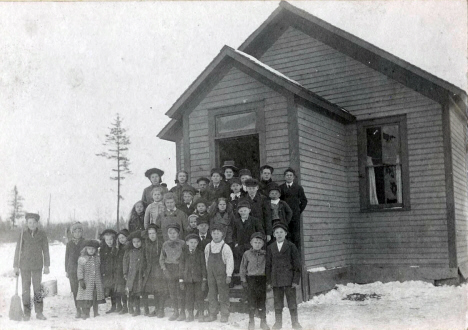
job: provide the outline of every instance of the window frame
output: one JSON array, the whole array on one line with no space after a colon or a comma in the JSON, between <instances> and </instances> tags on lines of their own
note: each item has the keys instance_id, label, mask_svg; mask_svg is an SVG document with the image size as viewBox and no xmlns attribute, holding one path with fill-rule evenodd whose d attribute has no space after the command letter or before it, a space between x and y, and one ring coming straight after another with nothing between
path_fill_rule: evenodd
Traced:
<instances>
[{"instance_id":1,"label":"window frame","mask_svg":"<svg viewBox=\"0 0 468 330\"><path fill-rule=\"evenodd\" d=\"M395 116L391 116L359 121L357 125L358 157L359 184L360 202L360 206L361 212L377 212L400 211L406 211L411 209L410 204L410 191L409 168L408 150L407 127L407 119L406 115L399 115ZM371 127L389 125L395 125L399 126L401 175L402 195L402 206L393 207L388 204L384 205L371 205L369 198L369 188L368 177L366 168L367 160L367 137L366 130Z\"/></svg>"}]
</instances>

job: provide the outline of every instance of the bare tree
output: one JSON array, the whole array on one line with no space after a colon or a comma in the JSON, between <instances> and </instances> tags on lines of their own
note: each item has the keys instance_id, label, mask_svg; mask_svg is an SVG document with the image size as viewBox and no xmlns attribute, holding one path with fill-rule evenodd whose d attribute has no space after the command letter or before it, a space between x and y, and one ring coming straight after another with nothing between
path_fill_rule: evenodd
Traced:
<instances>
[{"instance_id":1,"label":"bare tree","mask_svg":"<svg viewBox=\"0 0 468 330\"><path fill-rule=\"evenodd\" d=\"M122 126L122 119L117 112L114 122L111 123L112 127L109 128L110 132L105 135L106 139L103 145L108 147L107 152L103 152L95 155L115 161L115 166L111 171L116 172L116 176L111 176L110 179L117 181L117 213L116 222L117 230L120 230L119 221L120 200L123 199L120 193L121 187L121 181L125 179L124 174L130 174L129 166L130 162L126 155L128 151L128 145L130 145L130 139L126 134L126 130Z\"/></svg>"},{"instance_id":2,"label":"bare tree","mask_svg":"<svg viewBox=\"0 0 468 330\"><path fill-rule=\"evenodd\" d=\"M24 201L23 197L19 195L18 190L16 184L12 192L12 198L9 204L12 208L12 210L9 218L13 227L17 226L16 225L16 220L22 217L23 215L23 205L22 201Z\"/></svg>"}]
</instances>

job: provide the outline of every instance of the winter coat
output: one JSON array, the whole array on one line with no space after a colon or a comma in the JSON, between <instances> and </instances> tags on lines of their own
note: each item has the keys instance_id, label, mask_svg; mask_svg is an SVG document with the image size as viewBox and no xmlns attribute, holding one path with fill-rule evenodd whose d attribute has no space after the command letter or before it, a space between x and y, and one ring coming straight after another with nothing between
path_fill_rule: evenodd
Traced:
<instances>
[{"instance_id":1,"label":"winter coat","mask_svg":"<svg viewBox=\"0 0 468 330\"><path fill-rule=\"evenodd\" d=\"M285 287L292 286L292 283L299 284L301 273L301 262L299 253L295 245L287 240L284 240L281 250L279 252L277 242L274 242L267 247L266 264L266 269L267 283L271 284L274 287Z\"/></svg>"},{"instance_id":2,"label":"winter coat","mask_svg":"<svg viewBox=\"0 0 468 330\"><path fill-rule=\"evenodd\" d=\"M114 247L110 247L104 242L102 242L99 251L101 261L100 268L104 290L107 291L114 289L115 285L115 266L117 253L117 249L113 246ZM104 293L108 296L108 291Z\"/></svg>"},{"instance_id":3,"label":"winter coat","mask_svg":"<svg viewBox=\"0 0 468 330\"><path fill-rule=\"evenodd\" d=\"M144 222L145 212L143 212L139 214L132 214L132 215L128 223L128 229L130 233L137 231L143 231L144 229Z\"/></svg>"},{"instance_id":4,"label":"winter coat","mask_svg":"<svg viewBox=\"0 0 468 330\"><path fill-rule=\"evenodd\" d=\"M14 261L14 268L18 267L23 270L39 270L43 268L43 266L50 267L50 260L48 240L46 233L41 229L37 228L33 234L27 227L23 232L22 242L20 242L21 236L18 239L15 252ZM22 244L20 261L18 266L18 260L20 244Z\"/></svg>"},{"instance_id":5,"label":"winter coat","mask_svg":"<svg viewBox=\"0 0 468 330\"><path fill-rule=\"evenodd\" d=\"M195 212L196 206L194 202L193 202L189 205L191 206L187 206L187 204L182 203L177 205L177 208L185 213L187 216L193 214Z\"/></svg>"},{"instance_id":6,"label":"winter coat","mask_svg":"<svg viewBox=\"0 0 468 330\"><path fill-rule=\"evenodd\" d=\"M259 192L264 196L268 198L269 197L268 186L273 182L272 179L270 179L266 181L262 179L262 180L259 181L259 187L258 192Z\"/></svg>"},{"instance_id":7,"label":"winter coat","mask_svg":"<svg viewBox=\"0 0 468 330\"><path fill-rule=\"evenodd\" d=\"M147 293L159 292L163 292L166 290L165 279L164 274L161 267L159 263L163 243L163 239L162 235L158 229L157 237L154 242L147 238L143 243L143 264L142 266L143 272L142 290Z\"/></svg>"},{"instance_id":8,"label":"winter coat","mask_svg":"<svg viewBox=\"0 0 468 330\"><path fill-rule=\"evenodd\" d=\"M265 197L257 192L253 200L248 194L243 198L240 201L244 200L247 201L251 204L251 210L250 215L255 218L259 219L264 229L266 235L272 235L272 224L271 215L270 200Z\"/></svg>"},{"instance_id":9,"label":"winter coat","mask_svg":"<svg viewBox=\"0 0 468 330\"><path fill-rule=\"evenodd\" d=\"M224 212L222 216L220 212L216 212L212 218L210 220L210 229L213 225L217 224L222 225L224 228L224 234L225 232L224 241L228 244L230 244L233 240L233 228L234 216L232 212Z\"/></svg>"},{"instance_id":10,"label":"winter coat","mask_svg":"<svg viewBox=\"0 0 468 330\"><path fill-rule=\"evenodd\" d=\"M84 247L85 240L81 237L76 243L72 240L69 241L66 246L65 261L65 271L68 275L68 277L76 277L77 275L78 261L80 254Z\"/></svg>"},{"instance_id":11,"label":"winter coat","mask_svg":"<svg viewBox=\"0 0 468 330\"><path fill-rule=\"evenodd\" d=\"M292 218L293 214L292 210L286 202L282 200L280 200L278 204L278 211L279 220L283 223L284 223L287 227L290 222ZM273 219L274 217L273 213L274 215L273 207L271 201L270 202L270 206L272 219L272 223L273 223L278 220L278 219Z\"/></svg>"},{"instance_id":12,"label":"winter coat","mask_svg":"<svg viewBox=\"0 0 468 330\"><path fill-rule=\"evenodd\" d=\"M155 186L151 185L145 188L142 195L142 199L141 199L143 202L145 207L152 203L154 201L152 196L152 192L153 188L158 187L160 186L162 189L162 193L163 195L168 192L168 190L166 184L162 184Z\"/></svg>"},{"instance_id":13,"label":"winter coat","mask_svg":"<svg viewBox=\"0 0 468 330\"><path fill-rule=\"evenodd\" d=\"M185 236L185 230L188 226L188 222L186 214L177 208L172 214L166 210L157 217L156 224L161 229L165 242L169 239L168 235L167 230L168 225L172 223L176 223L180 225L180 230L179 237L184 238Z\"/></svg>"},{"instance_id":14,"label":"winter coat","mask_svg":"<svg viewBox=\"0 0 468 330\"><path fill-rule=\"evenodd\" d=\"M198 231L199 232L197 228L193 228L189 226L188 226L185 231L185 236L189 236L188 235L193 233L194 234L198 235Z\"/></svg>"},{"instance_id":15,"label":"winter coat","mask_svg":"<svg viewBox=\"0 0 468 330\"><path fill-rule=\"evenodd\" d=\"M205 251L205 249L206 245L210 243L212 239L210 232L208 231L204 240L202 241L200 236L202 235L199 232L198 234L200 238L200 241L198 245L197 244L197 249L200 249L201 251Z\"/></svg>"},{"instance_id":16,"label":"winter coat","mask_svg":"<svg viewBox=\"0 0 468 330\"><path fill-rule=\"evenodd\" d=\"M160 213L164 212L165 207L162 201L158 201L160 202L154 202L149 205L146 209L144 217L144 229L148 228L149 223L156 223L157 218Z\"/></svg>"},{"instance_id":17,"label":"winter coat","mask_svg":"<svg viewBox=\"0 0 468 330\"><path fill-rule=\"evenodd\" d=\"M308 201L305 195L303 187L299 185L295 182L293 182L292 186L288 189L286 183L280 184L281 194L281 200L284 200L289 206L292 209L294 217L298 217L303 212L307 205Z\"/></svg>"},{"instance_id":18,"label":"winter coat","mask_svg":"<svg viewBox=\"0 0 468 330\"><path fill-rule=\"evenodd\" d=\"M193 194L197 193L196 192L196 189L192 186L187 183L181 184L178 183L178 184L170 189L170 193L171 191L176 197L176 204L182 204L183 202L183 190L187 188L191 190L192 190Z\"/></svg>"},{"instance_id":19,"label":"winter coat","mask_svg":"<svg viewBox=\"0 0 468 330\"><path fill-rule=\"evenodd\" d=\"M213 184L211 182L207 188L207 197L206 197L209 203L215 202L218 198L223 197L229 200L231 189L230 191L230 187L226 182L222 181L221 181L216 189Z\"/></svg>"},{"instance_id":20,"label":"winter coat","mask_svg":"<svg viewBox=\"0 0 468 330\"><path fill-rule=\"evenodd\" d=\"M179 262L179 278L185 282L190 283L200 282L204 279L207 279L207 274L205 258L204 251L197 248L191 254L189 248L186 244L182 251Z\"/></svg>"},{"instance_id":21,"label":"winter coat","mask_svg":"<svg viewBox=\"0 0 468 330\"><path fill-rule=\"evenodd\" d=\"M123 275L127 278L126 282L126 286L130 292L135 293L140 293L142 290L142 279L143 273L142 269L143 265L143 250L141 247L138 249L134 248L132 244L129 243L127 252L124 254L123 267Z\"/></svg>"},{"instance_id":22,"label":"winter coat","mask_svg":"<svg viewBox=\"0 0 468 330\"><path fill-rule=\"evenodd\" d=\"M117 250L116 257L115 255L114 270L114 281L115 285L114 290L119 293L124 294L125 294L125 290L126 282L124 278L123 271L123 264L124 256L127 250L126 245L122 245L119 243Z\"/></svg>"},{"instance_id":23,"label":"winter coat","mask_svg":"<svg viewBox=\"0 0 468 330\"><path fill-rule=\"evenodd\" d=\"M253 233L258 232L265 233L263 227L258 219L250 215L247 220L243 223L240 217L234 219L233 234L233 242L244 248L244 251L250 249L250 238Z\"/></svg>"},{"instance_id":24,"label":"winter coat","mask_svg":"<svg viewBox=\"0 0 468 330\"><path fill-rule=\"evenodd\" d=\"M94 288L96 288L97 296L98 301L104 299L104 291L101 278L100 267L100 256L96 254L92 256L87 255L83 255L78 259L78 263L77 276L78 280L84 280L87 289L83 289L80 284L78 287L78 291L76 300L85 300L92 301Z\"/></svg>"}]
</instances>

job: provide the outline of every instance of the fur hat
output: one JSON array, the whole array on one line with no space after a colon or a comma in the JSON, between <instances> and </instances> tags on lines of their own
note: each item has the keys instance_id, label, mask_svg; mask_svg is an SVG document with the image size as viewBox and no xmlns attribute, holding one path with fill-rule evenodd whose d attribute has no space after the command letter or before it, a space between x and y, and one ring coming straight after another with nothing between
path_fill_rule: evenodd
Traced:
<instances>
[{"instance_id":1,"label":"fur hat","mask_svg":"<svg viewBox=\"0 0 468 330\"><path fill-rule=\"evenodd\" d=\"M72 224L70 228L70 232L72 233L76 230L80 229L83 230L83 226L80 222L76 222Z\"/></svg>"},{"instance_id":2,"label":"fur hat","mask_svg":"<svg viewBox=\"0 0 468 330\"><path fill-rule=\"evenodd\" d=\"M26 221L27 219L32 218L37 221L41 220L40 219L40 218L39 214L33 213L26 213L25 216Z\"/></svg>"},{"instance_id":3,"label":"fur hat","mask_svg":"<svg viewBox=\"0 0 468 330\"><path fill-rule=\"evenodd\" d=\"M150 178L151 174L155 173L159 175L160 178L164 175L164 171L161 170L157 168L150 168L152 169L148 169L145 173L145 176L148 178Z\"/></svg>"},{"instance_id":4,"label":"fur hat","mask_svg":"<svg viewBox=\"0 0 468 330\"><path fill-rule=\"evenodd\" d=\"M117 236L117 232L115 230L111 229L105 229L100 235L100 236L102 239L105 235L109 234L114 236L115 237Z\"/></svg>"},{"instance_id":5,"label":"fur hat","mask_svg":"<svg viewBox=\"0 0 468 330\"><path fill-rule=\"evenodd\" d=\"M93 248L98 249L100 245L100 243L98 241L94 240L86 240L84 243L84 247L95 247Z\"/></svg>"},{"instance_id":6,"label":"fur hat","mask_svg":"<svg viewBox=\"0 0 468 330\"><path fill-rule=\"evenodd\" d=\"M239 172L239 177L242 177L244 175L252 176L251 171L247 169L241 169Z\"/></svg>"},{"instance_id":7,"label":"fur hat","mask_svg":"<svg viewBox=\"0 0 468 330\"><path fill-rule=\"evenodd\" d=\"M242 185L242 184L239 178L235 177L234 176L231 180L230 184L231 186L236 183L237 184Z\"/></svg>"},{"instance_id":8,"label":"fur hat","mask_svg":"<svg viewBox=\"0 0 468 330\"><path fill-rule=\"evenodd\" d=\"M274 168L272 166L266 165L264 165L260 167L260 172L263 172L264 169L269 169L272 175L274 171Z\"/></svg>"},{"instance_id":9,"label":"fur hat","mask_svg":"<svg viewBox=\"0 0 468 330\"><path fill-rule=\"evenodd\" d=\"M276 183L273 182L271 183L267 186L267 190L269 194L272 190L276 190L281 193L281 189L280 188Z\"/></svg>"},{"instance_id":10,"label":"fur hat","mask_svg":"<svg viewBox=\"0 0 468 330\"><path fill-rule=\"evenodd\" d=\"M138 230L133 232L126 238L130 241L131 241L135 238L137 238L141 240L142 240L142 234L140 230Z\"/></svg>"},{"instance_id":11,"label":"fur hat","mask_svg":"<svg viewBox=\"0 0 468 330\"><path fill-rule=\"evenodd\" d=\"M247 179L244 183L246 187L255 187L259 185L258 180L257 180L253 178L249 178L251 179Z\"/></svg>"}]
</instances>

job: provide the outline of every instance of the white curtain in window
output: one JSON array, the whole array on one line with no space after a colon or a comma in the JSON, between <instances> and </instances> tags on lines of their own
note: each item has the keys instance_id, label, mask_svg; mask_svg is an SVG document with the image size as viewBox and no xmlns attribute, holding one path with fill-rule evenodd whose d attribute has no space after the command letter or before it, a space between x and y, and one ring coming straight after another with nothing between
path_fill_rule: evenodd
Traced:
<instances>
[{"instance_id":1,"label":"white curtain in window","mask_svg":"<svg viewBox=\"0 0 468 330\"><path fill-rule=\"evenodd\" d=\"M370 204L373 205L379 205L378 201L376 189L376 183L374 167L373 166L372 157L368 156L367 157L368 174L369 188L369 192Z\"/></svg>"},{"instance_id":2,"label":"white curtain in window","mask_svg":"<svg viewBox=\"0 0 468 330\"><path fill-rule=\"evenodd\" d=\"M397 162L396 169L396 176L397 194L397 203L402 203L402 187L401 170L400 157L398 154L396 157L396 164Z\"/></svg>"}]
</instances>

